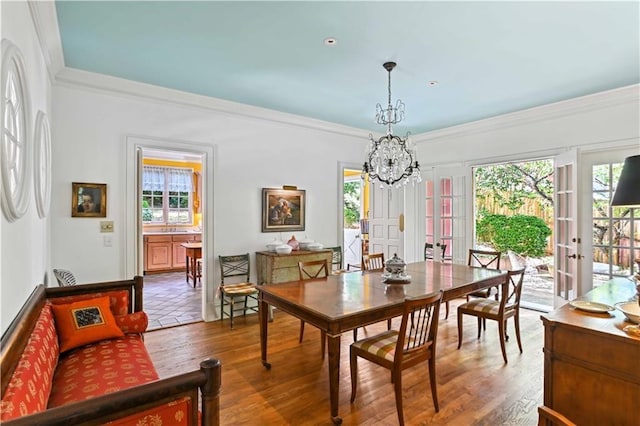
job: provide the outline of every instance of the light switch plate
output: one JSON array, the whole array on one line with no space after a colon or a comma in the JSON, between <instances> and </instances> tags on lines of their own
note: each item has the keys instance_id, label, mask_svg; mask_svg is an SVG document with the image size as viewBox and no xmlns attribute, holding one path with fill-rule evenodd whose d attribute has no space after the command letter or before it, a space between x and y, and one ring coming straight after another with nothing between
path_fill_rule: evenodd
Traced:
<instances>
[{"instance_id":1,"label":"light switch plate","mask_svg":"<svg viewBox=\"0 0 640 426\"><path fill-rule=\"evenodd\" d=\"M101 221L100 224L100 232L103 233L110 233L114 232L114 222L112 221Z\"/></svg>"}]
</instances>

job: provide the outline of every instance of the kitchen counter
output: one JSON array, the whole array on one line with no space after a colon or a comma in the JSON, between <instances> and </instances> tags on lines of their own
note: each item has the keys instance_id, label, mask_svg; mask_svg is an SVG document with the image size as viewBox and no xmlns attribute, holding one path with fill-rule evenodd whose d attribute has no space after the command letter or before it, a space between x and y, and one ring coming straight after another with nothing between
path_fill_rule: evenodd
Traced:
<instances>
[{"instance_id":1,"label":"kitchen counter","mask_svg":"<svg viewBox=\"0 0 640 426\"><path fill-rule=\"evenodd\" d=\"M150 235L181 235L188 234L186 235L193 234L200 234L203 232L201 231L197 231L193 230L183 231L175 230L177 231L143 231L143 236Z\"/></svg>"}]
</instances>

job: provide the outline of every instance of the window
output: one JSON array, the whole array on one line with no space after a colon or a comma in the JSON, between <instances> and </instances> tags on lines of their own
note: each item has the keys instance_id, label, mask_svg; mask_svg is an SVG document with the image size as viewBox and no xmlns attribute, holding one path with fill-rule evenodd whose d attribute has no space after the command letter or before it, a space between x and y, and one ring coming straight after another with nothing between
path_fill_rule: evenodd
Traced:
<instances>
[{"instance_id":1,"label":"window","mask_svg":"<svg viewBox=\"0 0 640 426\"><path fill-rule=\"evenodd\" d=\"M1 94L1 112L2 128L0 144L0 164L1 182L0 196L2 200L2 209L8 222L12 222L23 216L27 211L29 200L29 193L28 189L30 165L32 161L29 140L27 136L27 125L30 121L28 116L29 108L28 103L29 99L26 84L26 76L21 52L15 45L5 39L2 43Z\"/></svg>"},{"instance_id":2,"label":"window","mask_svg":"<svg viewBox=\"0 0 640 426\"><path fill-rule=\"evenodd\" d=\"M143 185L142 212L143 222L147 224L188 224L192 222L192 201L191 201L193 173L193 169L149 166L143 166Z\"/></svg>"}]
</instances>

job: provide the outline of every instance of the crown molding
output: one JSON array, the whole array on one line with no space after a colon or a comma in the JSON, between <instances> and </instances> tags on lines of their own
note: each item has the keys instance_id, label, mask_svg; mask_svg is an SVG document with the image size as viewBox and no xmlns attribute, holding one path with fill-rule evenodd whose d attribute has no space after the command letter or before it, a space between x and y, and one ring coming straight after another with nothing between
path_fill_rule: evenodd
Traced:
<instances>
[{"instance_id":1,"label":"crown molding","mask_svg":"<svg viewBox=\"0 0 640 426\"><path fill-rule=\"evenodd\" d=\"M65 87L86 89L106 93L110 95L134 98L143 98L148 101L185 107L202 109L219 113L294 126L353 137L360 138L364 141L368 140L368 131L338 124L268 109L206 96L194 94L177 90L81 70L66 67L56 74L56 84Z\"/></svg>"},{"instance_id":2,"label":"crown molding","mask_svg":"<svg viewBox=\"0 0 640 426\"><path fill-rule=\"evenodd\" d=\"M485 119L467 123L443 129L412 136L415 142L427 143L454 137L469 136L501 129L544 121L610 107L630 103L640 106L640 84L632 85L544 105Z\"/></svg>"},{"instance_id":3,"label":"crown molding","mask_svg":"<svg viewBox=\"0 0 640 426\"><path fill-rule=\"evenodd\" d=\"M41 49L47 71L51 84L55 83L55 77L58 72L64 68L64 59L55 5L55 1L39 1L29 0L27 1L34 26Z\"/></svg>"}]
</instances>

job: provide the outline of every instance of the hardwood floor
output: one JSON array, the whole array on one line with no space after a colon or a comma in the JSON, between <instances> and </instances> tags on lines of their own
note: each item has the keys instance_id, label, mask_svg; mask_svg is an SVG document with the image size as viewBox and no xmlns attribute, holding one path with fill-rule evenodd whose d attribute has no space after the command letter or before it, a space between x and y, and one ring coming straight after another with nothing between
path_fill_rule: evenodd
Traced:
<instances>
[{"instance_id":1,"label":"hardwood floor","mask_svg":"<svg viewBox=\"0 0 640 426\"><path fill-rule=\"evenodd\" d=\"M330 425L327 362L321 360L319 330L309 326L302 345L298 343L299 320L281 312L276 312L274 322L269 324L268 360L273 364L270 371L261 366L258 315L239 316L231 331L227 320L208 323L198 323L146 333L145 342L160 376L166 377L197 368L200 361L208 357L218 358L222 364L221 425ZM507 325L511 338L507 343L508 364L503 364L495 321L488 322L486 333L477 341L475 318L465 318L462 348L457 350L456 300L449 319L441 313L437 352L437 375L440 412L435 414L431 400L427 366L417 366L403 373L403 394L405 422L410 425L537 425L537 408L543 401L543 330L539 312L521 309L521 328L524 353L518 353L512 321ZM395 425L397 421L393 389L388 371L363 360L359 361L358 393L354 403L350 404L349 346L352 341L352 333L344 333L342 338L339 412L344 425ZM386 323L366 327L366 333L376 333L386 329Z\"/></svg>"}]
</instances>

